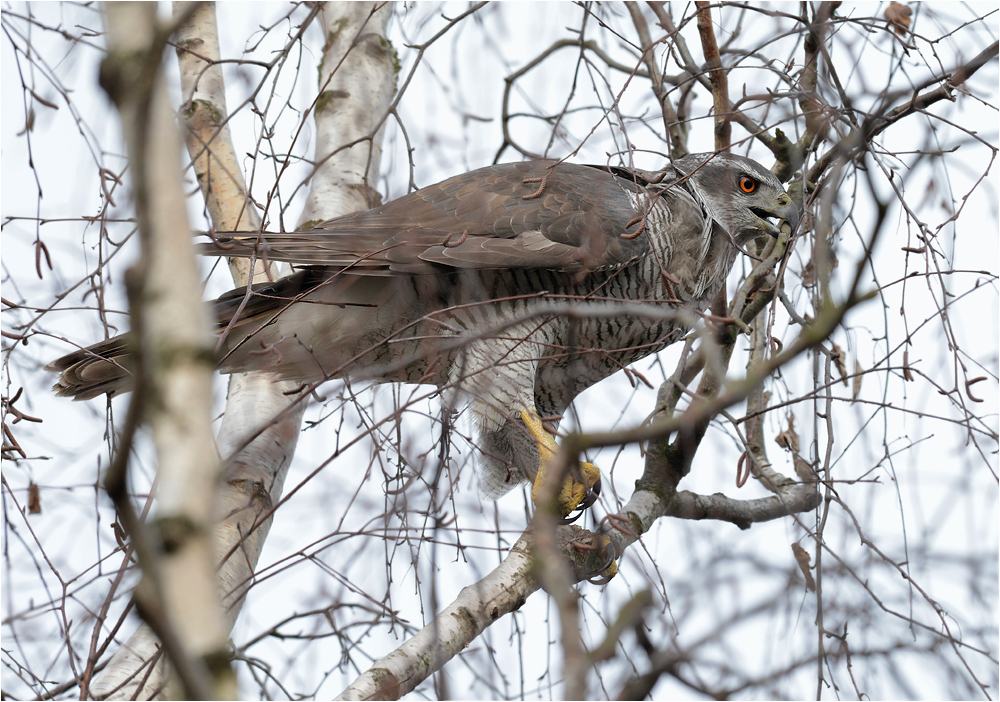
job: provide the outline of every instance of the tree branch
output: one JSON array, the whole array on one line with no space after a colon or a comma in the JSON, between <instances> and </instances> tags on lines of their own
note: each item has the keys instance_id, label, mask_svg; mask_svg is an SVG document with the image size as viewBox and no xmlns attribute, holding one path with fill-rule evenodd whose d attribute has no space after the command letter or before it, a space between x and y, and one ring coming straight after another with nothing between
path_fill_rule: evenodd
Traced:
<instances>
[{"instance_id":1,"label":"tree branch","mask_svg":"<svg viewBox=\"0 0 1000 702\"><path fill-rule=\"evenodd\" d=\"M179 145L166 87L162 80L160 57L165 39L157 24L155 7L137 2L106 5L109 51L101 68L101 83L119 109L131 159L137 221L143 248L142 258L128 276L133 326L139 340L139 388L130 405L130 418L149 422L157 449L159 486L155 546L142 549L144 578L135 595L140 613L159 635L188 698L228 698L235 695L235 681L226 652L228 635L215 582L211 535L212 507L219 471L211 434L212 349L185 208L177 149ZM110 491L127 517L133 534L145 528L132 514L123 473L118 474ZM115 683L117 671L110 666L91 692Z\"/></svg>"},{"instance_id":2,"label":"tree branch","mask_svg":"<svg viewBox=\"0 0 1000 702\"><path fill-rule=\"evenodd\" d=\"M728 151L731 145L731 129L730 114L731 110L728 89L728 75L722 64L712 22L709 2L700 0L695 3L697 8L697 24L711 84L713 99L715 149L719 152Z\"/></svg>"},{"instance_id":3,"label":"tree branch","mask_svg":"<svg viewBox=\"0 0 1000 702\"><path fill-rule=\"evenodd\" d=\"M236 621L271 523L271 506L279 502L284 480L296 447L305 401L288 408L297 398L289 393L301 384L277 380L271 373L255 373L232 375L226 412L218 437L218 451L227 459L223 487L214 506L217 536L218 584L225 596L227 633ZM356 97L338 108L336 123L317 112L317 125L324 138L317 148L317 162L323 161L324 148L337 152L341 144L364 139L372 148L347 151L349 160L327 161L313 179L328 199L313 201L313 211L326 218L367 207L366 197L358 198L358 185L377 178L380 135L370 134L371 125L380 123L392 92L392 65L385 51L385 27L391 11L383 4L335 4L326 14L329 37L335 27L349 42L328 45L323 65L338 66L343 81L357 81L364 89L349 85ZM185 106L187 145L216 230L260 229L260 220L248 203L246 188L229 133L214 3L202 3L194 7L178 3L174 13L188 17L179 25L177 43ZM145 677L134 674L158 654L158 640L142 627L115 656L94 690L98 695L116 688L114 697L154 696L163 688L164 667L160 662ZM231 266L236 284L245 286L251 269L246 260L232 260ZM354 50L361 41L376 45L381 52ZM269 276L259 261L254 268L255 279L262 280ZM372 56L380 57L372 70ZM188 290L200 290L197 283Z\"/></svg>"},{"instance_id":4,"label":"tree branch","mask_svg":"<svg viewBox=\"0 0 1000 702\"><path fill-rule=\"evenodd\" d=\"M994 42L973 59L942 78L933 79L930 83L941 83L934 89L922 94L917 89L910 100L897 106L883 114L874 114L865 119L860 127L852 131L843 139L821 156L809 170L807 181L809 185L816 184L823 175L838 158L849 160L854 158L865 150L872 139L900 120L912 114L925 110L931 105L944 99L954 100L952 93L953 89L963 84L988 62L996 58L1000 49L1000 42Z\"/></svg>"},{"instance_id":5,"label":"tree branch","mask_svg":"<svg viewBox=\"0 0 1000 702\"><path fill-rule=\"evenodd\" d=\"M665 88L663 74L658 70L654 49L655 45L650 36L648 25L637 2L630 1L625 3L640 40L643 53L642 57L646 64L652 90L661 108L664 124L669 140L669 150L672 158L680 158L687 154L687 126L681 122ZM662 3L652 3L651 6L657 14L663 12Z\"/></svg>"}]
</instances>

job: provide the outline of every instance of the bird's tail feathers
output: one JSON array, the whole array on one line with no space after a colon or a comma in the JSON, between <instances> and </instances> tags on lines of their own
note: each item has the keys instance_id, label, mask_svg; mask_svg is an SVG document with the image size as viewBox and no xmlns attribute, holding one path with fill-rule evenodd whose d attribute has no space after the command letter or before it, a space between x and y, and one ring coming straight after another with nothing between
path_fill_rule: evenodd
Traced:
<instances>
[{"instance_id":1,"label":"bird's tail feathers","mask_svg":"<svg viewBox=\"0 0 1000 702\"><path fill-rule=\"evenodd\" d=\"M126 333L79 350L57 359L46 366L46 370L61 373L53 389L57 395L80 400L92 399L102 394L116 395L133 391L136 366L135 354L138 342L134 334ZM233 336L238 338L263 325L293 302L328 283L331 279L329 274L318 270L304 270L273 282L253 285L253 294L245 301L246 288L238 288L223 295L214 302L217 334L227 328L235 315L239 314L239 330ZM239 364L228 363L226 372L240 371Z\"/></svg>"},{"instance_id":2,"label":"bird's tail feathers","mask_svg":"<svg viewBox=\"0 0 1000 702\"><path fill-rule=\"evenodd\" d=\"M52 390L59 396L71 397L75 400L88 400L105 393L111 396L131 391L134 387L134 376L135 366L133 350L135 345L134 334L126 333L64 356L47 365L45 370L61 373Z\"/></svg>"}]
</instances>

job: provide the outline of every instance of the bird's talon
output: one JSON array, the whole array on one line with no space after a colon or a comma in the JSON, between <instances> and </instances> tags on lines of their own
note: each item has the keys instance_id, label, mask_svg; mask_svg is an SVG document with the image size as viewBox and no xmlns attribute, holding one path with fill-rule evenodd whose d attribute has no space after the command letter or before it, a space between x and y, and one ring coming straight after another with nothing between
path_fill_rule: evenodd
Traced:
<instances>
[{"instance_id":1,"label":"bird's talon","mask_svg":"<svg viewBox=\"0 0 1000 702\"><path fill-rule=\"evenodd\" d=\"M569 514L560 518L557 522L558 524L563 526L571 524L578 520L585 512L581 509L579 510L574 510Z\"/></svg>"},{"instance_id":2,"label":"bird's talon","mask_svg":"<svg viewBox=\"0 0 1000 702\"><path fill-rule=\"evenodd\" d=\"M619 555L616 543L605 533L594 533L579 527L572 527L570 531L571 535L566 542L574 553L570 557L576 565L576 573L579 578L595 584L604 584L611 580L618 572L616 561Z\"/></svg>"},{"instance_id":3,"label":"bird's talon","mask_svg":"<svg viewBox=\"0 0 1000 702\"><path fill-rule=\"evenodd\" d=\"M566 515L562 516L558 523L565 525L571 524L579 519L586 511L590 507L598 501L600 492L600 477L593 487L587 490L582 501Z\"/></svg>"},{"instance_id":4,"label":"bird's talon","mask_svg":"<svg viewBox=\"0 0 1000 702\"><path fill-rule=\"evenodd\" d=\"M603 551L606 557L603 565L597 575L588 578L588 582L592 584L601 585L605 584L611 580L618 572L616 561L619 556L618 550L616 544L608 536L602 534L597 537L603 545Z\"/></svg>"}]
</instances>

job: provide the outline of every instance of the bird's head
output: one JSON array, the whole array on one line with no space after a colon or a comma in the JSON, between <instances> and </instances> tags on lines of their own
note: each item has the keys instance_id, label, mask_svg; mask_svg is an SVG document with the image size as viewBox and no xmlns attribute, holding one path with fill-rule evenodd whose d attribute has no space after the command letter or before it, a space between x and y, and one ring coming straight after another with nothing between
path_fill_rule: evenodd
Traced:
<instances>
[{"instance_id":1,"label":"bird's head","mask_svg":"<svg viewBox=\"0 0 1000 702\"><path fill-rule=\"evenodd\" d=\"M770 219L787 221L793 231L799 222L799 212L777 177L761 164L751 159L730 154L697 153L688 155L674 162L673 167L688 177L689 186L714 220L724 227L740 247L763 234L778 236L778 225Z\"/></svg>"}]
</instances>

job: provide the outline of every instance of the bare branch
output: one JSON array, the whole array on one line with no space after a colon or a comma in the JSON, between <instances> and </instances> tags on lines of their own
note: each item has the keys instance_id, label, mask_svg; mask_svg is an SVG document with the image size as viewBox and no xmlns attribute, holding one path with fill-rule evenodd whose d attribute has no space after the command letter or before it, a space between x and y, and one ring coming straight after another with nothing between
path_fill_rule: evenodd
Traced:
<instances>
[{"instance_id":1,"label":"bare branch","mask_svg":"<svg viewBox=\"0 0 1000 702\"><path fill-rule=\"evenodd\" d=\"M715 118L715 151L728 151L731 144L730 104L727 73L722 64L712 22L710 4L706 1L700 1L695 3L698 8L697 21L705 62L705 66L710 78L714 105L713 109Z\"/></svg>"},{"instance_id":2,"label":"bare branch","mask_svg":"<svg viewBox=\"0 0 1000 702\"><path fill-rule=\"evenodd\" d=\"M213 367L207 319L202 306L177 157L178 141L160 68L161 38L157 36L155 7L123 2L107 6L109 54L102 65L101 82L118 107L131 156L137 218L144 251L138 269L132 273L133 326L140 340L139 390L132 401L141 408L133 415L150 423L158 449L160 489L156 524L163 556L147 550L139 559L148 576L136 594L141 613L159 634L188 696L198 698L230 698L235 692L235 677L228 665L216 666L215 660L224 660L228 636L215 583L210 526L218 471L210 430L210 392ZM122 515L132 514L123 473L114 491ZM145 528L131 515L126 528L134 533Z\"/></svg>"}]
</instances>

